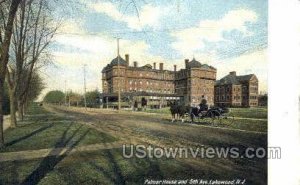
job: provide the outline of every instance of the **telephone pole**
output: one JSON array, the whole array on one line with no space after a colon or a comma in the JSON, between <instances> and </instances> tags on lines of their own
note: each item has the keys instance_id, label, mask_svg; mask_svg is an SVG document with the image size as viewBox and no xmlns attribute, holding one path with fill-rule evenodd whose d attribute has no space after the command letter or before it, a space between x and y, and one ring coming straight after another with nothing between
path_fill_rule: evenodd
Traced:
<instances>
[{"instance_id":1,"label":"telephone pole","mask_svg":"<svg viewBox=\"0 0 300 185\"><path fill-rule=\"evenodd\" d=\"M83 66L84 78L84 100L85 110L87 108L86 95L86 66L88 65L84 64Z\"/></svg>"},{"instance_id":2,"label":"telephone pole","mask_svg":"<svg viewBox=\"0 0 300 185\"><path fill-rule=\"evenodd\" d=\"M118 66L118 72L117 70L118 74L118 110L121 110L121 98L120 83L121 83L120 76L120 61L119 46L119 42L120 38L117 38L117 55L118 63L117 68Z\"/></svg>"},{"instance_id":3,"label":"telephone pole","mask_svg":"<svg viewBox=\"0 0 300 185\"><path fill-rule=\"evenodd\" d=\"M67 106L67 96L66 83L66 79L65 81L65 106Z\"/></svg>"}]
</instances>

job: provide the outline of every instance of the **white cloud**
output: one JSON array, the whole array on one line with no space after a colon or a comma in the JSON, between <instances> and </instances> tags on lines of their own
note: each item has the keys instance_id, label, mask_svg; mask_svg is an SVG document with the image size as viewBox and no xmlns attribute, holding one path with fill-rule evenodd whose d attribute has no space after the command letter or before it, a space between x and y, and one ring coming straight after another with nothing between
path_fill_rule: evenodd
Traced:
<instances>
[{"instance_id":1,"label":"white cloud","mask_svg":"<svg viewBox=\"0 0 300 185\"><path fill-rule=\"evenodd\" d=\"M257 16L255 12L250 10L241 9L235 10L230 11L219 20L205 20L201 21L196 27L189 28L179 31L175 31L170 34L175 37L177 41L173 42L172 47L180 52L184 56L190 56L196 51L205 47L205 43L204 41L214 42L218 42L224 40L223 36L223 32L226 31L237 30L241 31L245 35L251 35L252 33L248 31L245 25L246 22L256 22Z\"/></svg>"},{"instance_id":2,"label":"white cloud","mask_svg":"<svg viewBox=\"0 0 300 185\"><path fill-rule=\"evenodd\" d=\"M137 30L141 30L142 28L146 26L155 27L159 26L159 21L162 16L168 13L169 9L166 7L158 7L148 4L144 6L139 10L138 15L126 15L120 12L116 5L110 2L97 2L99 3L88 4L89 8L90 8L96 11L96 12L105 14L110 17L116 21L118 21L125 22L128 26L129 28Z\"/></svg>"},{"instance_id":3,"label":"white cloud","mask_svg":"<svg viewBox=\"0 0 300 185\"><path fill-rule=\"evenodd\" d=\"M113 45L113 40L106 37L102 37L95 35L89 35L84 34L80 35L60 35L55 38L55 41L59 43L60 44L70 47L78 48L82 50L85 50L89 52L95 53L99 53L108 54L112 52L111 49Z\"/></svg>"},{"instance_id":4,"label":"white cloud","mask_svg":"<svg viewBox=\"0 0 300 185\"><path fill-rule=\"evenodd\" d=\"M67 48L77 48L85 52L78 52L70 50L63 50L54 52L54 60L58 67L57 69L47 70L48 77L44 77L48 87L44 92L55 89L64 90L64 81L67 80L67 88L82 93L83 87L83 64L87 64L87 86L88 90L93 90L98 87L101 89L101 71L117 54L117 48L116 39L108 36L90 35L77 22L69 21L64 24L60 31L62 33L56 36L55 41ZM204 21L200 22L198 27L186 29L180 32L174 32L173 34L178 39L175 45L180 53L189 52L189 58L191 58L193 49L197 49L203 45L203 40L217 41L222 40L222 32L225 30L237 29L241 31L245 34L250 34L243 24L248 21L253 22L257 19L254 12L246 10L236 10L228 13L222 19L218 20ZM266 89L266 83L267 79L265 71L267 71L265 51L258 51L250 54L246 54L236 58L214 63L215 59L215 53L202 54L198 52L195 53L194 57L202 63L207 63L214 66L218 69L218 78L225 76L229 71L236 70L239 74L256 73L260 81L262 89ZM138 61L140 66L142 65L163 62L165 69L173 69L173 64L177 64L178 69L184 67L184 59L167 60L160 56L155 56L150 53L151 46L144 41L120 40L120 53L123 58L125 54L130 54L130 62L132 66L133 61ZM148 6L144 6L141 10L140 14L141 22L134 16L128 16L122 15L110 2L105 4L101 7L93 7L96 11L102 12L116 19L123 16L122 20L134 29L139 29L144 26L154 26L159 23L160 11L154 7Z\"/></svg>"},{"instance_id":5,"label":"white cloud","mask_svg":"<svg viewBox=\"0 0 300 185\"><path fill-rule=\"evenodd\" d=\"M251 53L247 53L237 57L225 60L217 61L210 64L217 68L217 79L219 79L227 75L231 71L236 71L238 76L239 75L254 74L258 77L259 83L259 91L262 91L267 92L267 85L268 77L267 70L268 72L267 53L267 49L262 49L264 50L259 50Z\"/></svg>"},{"instance_id":6,"label":"white cloud","mask_svg":"<svg viewBox=\"0 0 300 185\"><path fill-rule=\"evenodd\" d=\"M60 26L58 30L58 34L83 34L85 33L83 29L82 28L82 22L84 21L80 21L80 19L76 20L72 20L66 21Z\"/></svg>"},{"instance_id":7,"label":"white cloud","mask_svg":"<svg viewBox=\"0 0 300 185\"><path fill-rule=\"evenodd\" d=\"M64 81L67 80L67 88L82 93L83 74L83 65L87 63L87 90L95 90L97 87L101 89L101 71L111 60L117 56L117 46L116 39L108 36L90 35L84 32L80 26L77 27L72 24L67 23L66 30L68 33L68 29L73 29L82 34L59 34L55 39L56 43L64 46L68 50L55 51L53 54L54 61L58 68L58 69L48 71L49 77L44 78L49 87L44 91L46 92L53 89L57 89L64 90ZM134 41L122 39L120 42L120 55L124 58L124 54L130 54L130 64L132 65L134 61L138 61L140 66L148 63L152 64L154 62L166 62L161 56L154 56L149 53L150 46L144 41ZM77 52L74 48L78 49L83 52Z\"/></svg>"}]
</instances>

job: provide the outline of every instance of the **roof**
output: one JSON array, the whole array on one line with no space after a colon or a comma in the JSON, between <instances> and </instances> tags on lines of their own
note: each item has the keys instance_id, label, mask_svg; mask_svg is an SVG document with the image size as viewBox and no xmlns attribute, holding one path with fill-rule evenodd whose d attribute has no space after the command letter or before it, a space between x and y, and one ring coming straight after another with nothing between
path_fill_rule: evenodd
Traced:
<instances>
[{"instance_id":1,"label":"roof","mask_svg":"<svg viewBox=\"0 0 300 185\"><path fill-rule=\"evenodd\" d=\"M192 59L191 61L187 63L187 68L198 68L207 69L211 69L215 70L215 68L206 64L202 64L194 58L193 57L193 61Z\"/></svg>"},{"instance_id":2,"label":"roof","mask_svg":"<svg viewBox=\"0 0 300 185\"><path fill-rule=\"evenodd\" d=\"M187 64L187 67L190 68L201 68L202 65L201 64L199 61L195 60L195 58Z\"/></svg>"},{"instance_id":3,"label":"roof","mask_svg":"<svg viewBox=\"0 0 300 185\"><path fill-rule=\"evenodd\" d=\"M242 84L240 83L244 81L248 81L254 76L256 75L252 74L239 76L237 76L233 74L229 74L227 75L221 79L216 81L215 85L228 85L230 84L235 85Z\"/></svg>"},{"instance_id":4,"label":"roof","mask_svg":"<svg viewBox=\"0 0 300 185\"><path fill-rule=\"evenodd\" d=\"M143 66L140 68L151 69L152 69L152 66L149 64L147 64Z\"/></svg>"},{"instance_id":5,"label":"roof","mask_svg":"<svg viewBox=\"0 0 300 185\"><path fill-rule=\"evenodd\" d=\"M237 76L238 80L241 81L248 81L255 75L253 74L248 74L250 75Z\"/></svg>"},{"instance_id":6,"label":"roof","mask_svg":"<svg viewBox=\"0 0 300 185\"><path fill-rule=\"evenodd\" d=\"M127 64L127 62L121 57L119 56L115 58L111 61L110 65L113 66L118 65L118 61L120 66L121 65L122 65L126 66ZM119 62L118 60L119 57Z\"/></svg>"},{"instance_id":7,"label":"roof","mask_svg":"<svg viewBox=\"0 0 300 185\"><path fill-rule=\"evenodd\" d=\"M111 64L107 64L102 70L102 72L106 72L104 71L111 67L113 66L117 66L119 61L119 65L123 66L127 66L127 62L121 57L119 55L119 60L118 62L118 57L114 58L110 63Z\"/></svg>"}]
</instances>

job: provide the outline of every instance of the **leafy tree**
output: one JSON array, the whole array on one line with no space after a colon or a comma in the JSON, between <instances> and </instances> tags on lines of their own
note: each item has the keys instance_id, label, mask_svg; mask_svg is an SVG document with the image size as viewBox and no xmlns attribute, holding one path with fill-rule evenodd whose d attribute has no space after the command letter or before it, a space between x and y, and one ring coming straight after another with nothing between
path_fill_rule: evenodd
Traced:
<instances>
[{"instance_id":1,"label":"leafy tree","mask_svg":"<svg viewBox=\"0 0 300 185\"><path fill-rule=\"evenodd\" d=\"M30 84L29 85L28 92L26 98L25 103L27 106L30 102L34 101L38 98L42 91L45 87L45 85L42 78L40 77L39 73L33 73L32 75L32 79Z\"/></svg>"},{"instance_id":2,"label":"leafy tree","mask_svg":"<svg viewBox=\"0 0 300 185\"><path fill-rule=\"evenodd\" d=\"M56 90L52 91L51 91L46 94L43 100L44 102L49 103L62 104L65 100L65 95L62 91Z\"/></svg>"},{"instance_id":3,"label":"leafy tree","mask_svg":"<svg viewBox=\"0 0 300 185\"><path fill-rule=\"evenodd\" d=\"M97 104L99 108L99 100L100 102L99 97L99 92L96 90L93 91L87 92L86 95L87 106L90 107L97 107Z\"/></svg>"},{"instance_id":4,"label":"leafy tree","mask_svg":"<svg viewBox=\"0 0 300 185\"><path fill-rule=\"evenodd\" d=\"M66 96L66 101L67 101L69 105L74 105L78 106L80 104L82 100L82 96L80 94L72 92L73 91L71 91L67 93Z\"/></svg>"}]
</instances>

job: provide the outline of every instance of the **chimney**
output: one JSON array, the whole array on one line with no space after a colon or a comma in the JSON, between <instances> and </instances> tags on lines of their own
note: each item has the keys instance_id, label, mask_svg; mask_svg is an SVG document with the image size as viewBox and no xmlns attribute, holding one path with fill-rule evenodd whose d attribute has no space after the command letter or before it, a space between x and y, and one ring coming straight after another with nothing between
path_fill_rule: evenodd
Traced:
<instances>
[{"instance_id":1,"label":"chimney","mask_svg":"<svg viewBox=\"0 0 300 185\"><path fill-rule=\"evenodd\" d=\"M189 59L185 59L185 66L186 70L189 62Z\"/></svg>"},{"instance_id":2,"label":"chimney","mask_svg":"<svg viewBox=\"0 0 300 185\"><path fill-rule=\"evenodd\" d=\"M153 69L156 69L156 63L154 61L153 65Z\"/></svg>"},{"instance_id":3,"label":"chimney","mask_svg":"<svg viewBox=\"0 0 300 185\"><path fill-rule=\"evenodd\" d=\"M177 70L177 66L175 64L174 66L174 72L178 71Z\"/></svg>"},{"instance_id":4,"label":"chimney","mask_svg":"<svg viewBox=\"0 0 300 185\"><path fill-rule=\"evenodd\" d=\"M129 66L129 54L125 54L125 58L127 66Z\"/></svg>"},{"instance_id":5,"label":"chimney","mask_svg":"<svg viewBox=\"0 0 300 185\"><path fill-rule=\"evenodd\" d=\"M162 70L163 70L163 63L160 63L159 69Z\"/></svg>"},{"instance_id":6,"label":"chimney","mask_svg":"<svg viewBox=\"0 0 300 185\"><path fill-rule=\"evenodd\" d=\"M138 65L136 61L134 61L134 67L138 67Z\"/></svg>"},{"instance_id":7,"label":"chimney","mask_svg":"<svg viewBox=\"0 0 300 185\"><path fill-rule=\"evenodd\" d=\"M228 74L235 76L236 76L236 71L233 71Z\"/></svg>"}]
</instances>

